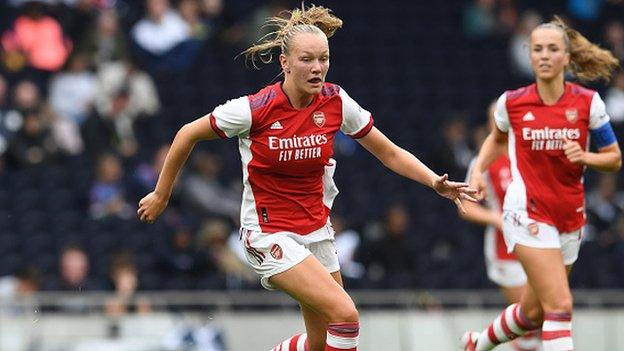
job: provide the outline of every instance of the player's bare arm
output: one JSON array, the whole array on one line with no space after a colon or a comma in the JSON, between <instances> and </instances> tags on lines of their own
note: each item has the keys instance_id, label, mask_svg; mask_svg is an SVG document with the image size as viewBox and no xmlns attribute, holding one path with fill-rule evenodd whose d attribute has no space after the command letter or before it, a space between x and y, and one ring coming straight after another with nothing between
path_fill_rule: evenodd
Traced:
<instances>
[{"instance_id":1,"label":"player's bare arm","mask_svg":"<svg viewBox=\"0 0 624 351\"><path fill-rule=\"evenodd\" d=\"M218 136L211 127L209 117L205 116L185 125L179 130L174 139L170 149L167 155L161 172L155 190L140 200L137 213L141 221L152 223L163 211L167 205L176 179L183 165L197 142L204 140L209 140L218 138Z\"/></svg>"},{"instance_id":2,"label":"player's bare arm","mask_svg":"<svg viewBox=\"0 0 624 351\"><path fill-rule=\"evenodd\" d=\"M360 144L382 162L385 166L398 174L433 188L438 194L451 200L457 205L459 209L463 212L462 200L477 201L469 195L476 193L474 189L469 188L467 183L449 181L447 174L439 176L412 154L396 145L381 132L377 128L373 127L367 135L359 139Z\"/></svg>"},{"instance_id":3,"label":"player's bare arm","mask_svg":"<svg viewBox=\"0 0 624 351\"><path fill-rule=\"evenodd\" d=\"M617 142L613 143L612 144L598 149L598 152L590 152L582 149L578 142L564 139L564 152L569 161L573 163L584 165L598 171L605 172L617 172L621 167L622 163L621 158L622 158L621 151Z\"/></svg>"}]
</instances>

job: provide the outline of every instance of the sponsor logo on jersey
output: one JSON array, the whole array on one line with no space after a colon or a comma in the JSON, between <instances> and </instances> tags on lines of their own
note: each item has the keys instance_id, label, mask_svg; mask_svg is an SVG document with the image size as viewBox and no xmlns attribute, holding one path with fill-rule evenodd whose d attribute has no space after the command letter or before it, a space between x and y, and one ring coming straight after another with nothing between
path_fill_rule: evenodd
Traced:
<instances>
[{"instance_id":1,"label":"sponsor logo on jersey","mask_svg":"<svg viewBox=\"0 0 624 351\"><path fill-rule=\"evenodd\" d=\"M277 121L273 123L270 127L270 129L274 130L283 129L283 127L279 121Z\"/></svg>"},{"instance_id":2,"label":"sponsor logo on jersey","mask_svg":"<svg viewBox=\"0 0 624 351\"><path fill-rule=\"evenodd\" d=\"M283 251L281 247L277 244L273 244L270 250L270 253L273 258L277 260L279 260L283 258Z\"/></svg>"},{"instance_id":3,"label":"sponsor logo on jersey","mask_svg":"<svg viewBox=\"0 0 624 351\"><path fill-rule=\"evenodd\" d=\"M325 124L326 119L325 118L325 114L321 111L316 111L312 113L312 118L315 125L320 128L321 127Z\"/></svg>"},{"instance_id":4,"label":"sponsor logo on jersey","mask_svg":"<svg viewBox=\"0 0 624 351\"><path fill-rule=\"evenodd\" d=\"M280 162L284 161L312 159L319 158L322 156L322 146L328 143L329 140L326 134L310 134L312 135L301 136L293 135L292 137L282 138L271 136L268 137L268 145L269 149L279 151L277 158Z\"/></svg>"},{"instance_id":5,"label":"sponsor logo on jersey","mask_svg":"<svg viewBox=\"0 0 624 351\"><path fill-rule=\"evenodd\" d=\"M285 138L281 138L273 136L268 136L268 143L269 149L274 150L283 150L299 148L319 146L326 144L328 141L327 134L310 134L312 135L300 136L294 135L291 137Z\"/></svg>"},{"instance_id":6,"label":"sponsor logo on jersey","mask_svg":"<svg viewBox=\"0 0 624 351\"><path fill-rule=\"evenodd\" d=\"M580 138L581 133L579 128L551 128L547 127L541 128L532 128L526 127L522 129L522 136L524 140L556 140L563 139L564 137L570 140L575 140Z\"/></svg>"},{"instance_id":7,"label":"sponsor logo on jersey","mask_svg":"<svg viewBox=\"0 0 624 351\"><path fill-rule=\"evenodd\" d=\"M571 123L575 123L578 119L578 110L576 109L566 109L565 112L566 119Z\"/></svg>"},{"instance_id":8,"label":"sponsor logo on jersey","mask_svg":"<svg viewBox=\"0 0 624 351\"><path fill-rule=\"evenodd\" d=\"M581 132L579 128L551 128L547 127L541 128L532 128L526 127L522 129L522 139L531 142L531 150L539 151L542 150L563 150L564 143L564 139L573 140L578 140L581 136Z\"/></svg>"},{"instance_id":9,"label":"sponsor logo on jersey","mask_svg":"<svg viewBox=\"0 0 624 351\"><path fill-rule=\"evenodd\" d=\"M525 114L522 118L522 121L533 121L535 120L535 116L529 111L529 112Z\"/></svg>"}]
</instances>

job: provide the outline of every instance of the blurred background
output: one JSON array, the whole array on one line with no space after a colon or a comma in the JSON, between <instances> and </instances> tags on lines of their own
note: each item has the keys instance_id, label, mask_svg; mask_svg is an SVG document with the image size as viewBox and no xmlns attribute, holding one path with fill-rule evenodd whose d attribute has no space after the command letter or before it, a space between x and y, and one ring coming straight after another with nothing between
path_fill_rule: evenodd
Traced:
<instances>
[{"instance_id":1,"label":"blurred background","mask_svg":"<svg viewBox=\"0 0 624 351\"><path fill-rule=\"evenodd\" d=\"M135 219L138 200L153 188L170 142L180 126L207 113L228 99L249 94L280 79L277 63L256 70L237 55L263 35L263 19L300 5L300 1L220 0L2 0L0 10L0 350L206 350L266 350L303 327L293 302L285 294L263 292L254 273L247 266L237 236L242 177L236 140L201 143L191 155L164 216L151 226ZM507 89L514 89L533 81L526 42L533 27L559 13L571 25L624 61L624 0L487 0L397 1L319 0L314 3L331 8L346 24L330 41L331 65L327 80L338 84L374 116L378 128L440 173L448 172L452 179L463 180L469 163L487 132L486 106ZM484 326L505 303L485 274L482 228L460 220L452 203L439 198L434 192L391 173L349 137L338 135L334 153L339 165L335 178L341 192L334 205L333 222L337 232L337 244L347 288L362 310L362 350L451 350L464 328ZM624 350L624 296L624 195L622 174L605 175L589 171L586 176L588 222L581 254L570 277L579 309L575 332L581 350ZM619 141L624 133L624 72L619 71L611 82L589 86L602 94Z\"/></svg>"}]
</instances>

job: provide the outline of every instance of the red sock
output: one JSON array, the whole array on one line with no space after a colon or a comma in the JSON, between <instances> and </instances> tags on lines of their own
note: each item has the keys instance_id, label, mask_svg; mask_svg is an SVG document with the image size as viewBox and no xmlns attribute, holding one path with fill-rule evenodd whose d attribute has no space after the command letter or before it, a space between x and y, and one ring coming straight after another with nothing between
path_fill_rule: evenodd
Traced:
<instances>
[{"instance_id":1,"label":"red sock","mask_svg":"<svg viewBox=\"0 0 624 351\"><path fill-rule=\"evenodd\" d=\"M278 345L274 347L271 351L309 351L309 345L307 341L307 333L299 334L287 339Z\"/></svg>"},{"instance_id":2,"label":"red sock","mask_svg":"<svg viewBox=\"0 0 624 351\"><path fill-rule=\"evenodd\" d=\"M545 313L544 318L544 322L542 326L543 351L570 351L574 349L571 333L572 325L572 317L570 313Z\"/></svg>"},{"instance_id":3,"label":"red sock","mask_svg":"<svg viewBox=\"0 0 624 351\"><path fill-rule=\"evenodd\" d=\"M325 351L357 351L359 332L359 325L358 321L353 323L332 323L328 325Z\"/></svg>"}]
</instances>

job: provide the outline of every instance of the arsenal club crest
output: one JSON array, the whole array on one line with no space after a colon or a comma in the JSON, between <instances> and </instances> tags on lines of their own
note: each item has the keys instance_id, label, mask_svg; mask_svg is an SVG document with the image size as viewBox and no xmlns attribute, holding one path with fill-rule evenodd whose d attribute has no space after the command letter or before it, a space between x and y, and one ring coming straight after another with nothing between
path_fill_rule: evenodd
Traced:
<instances>
[{"instance_id":1,"label":"arsenal club crest","mask_svg":"<svg viewBox=\"0 0 624 351\"><path fill-rule=\"evenodd\" d=\"M325 124L326 119L325 118L325 114L321 111L316 111L312 114L312 118L315 125L320 128L321 127Z\"/></svg>"},{"instance_id":2,"label":"arsenal club crest","mask_svg":"<svg viewBox=\"0 0 624 351\"><path fill-rule=\"evenodd\" d=\"M270 253L273 258L277 260L280 260L283 256L283 251L281 247L277 244L273 244L270 250Z\"/></svg>"},{"instance_id":3,"label":"arsenal club crest","mask_svg":"<svg viewBox=\"0 0 624 351\"><path fill-rule=\"evenodd\" d=\"M535 236L538 235L539 231L539 227L537 223L533 222L528 225L528 229L531 235Z\"/></svg>"},{"instance_id":4,"label":"arsenal club crest","mask_svg":"<svg viewBox=\"0 0 624 351\"><path fill-rule=\"evenodd\" d=\"M576 109L566 109L565 112L566 119L571 123L575 123L577 121L578 117L578 110Z\"/></svg>"}]
</instances>

